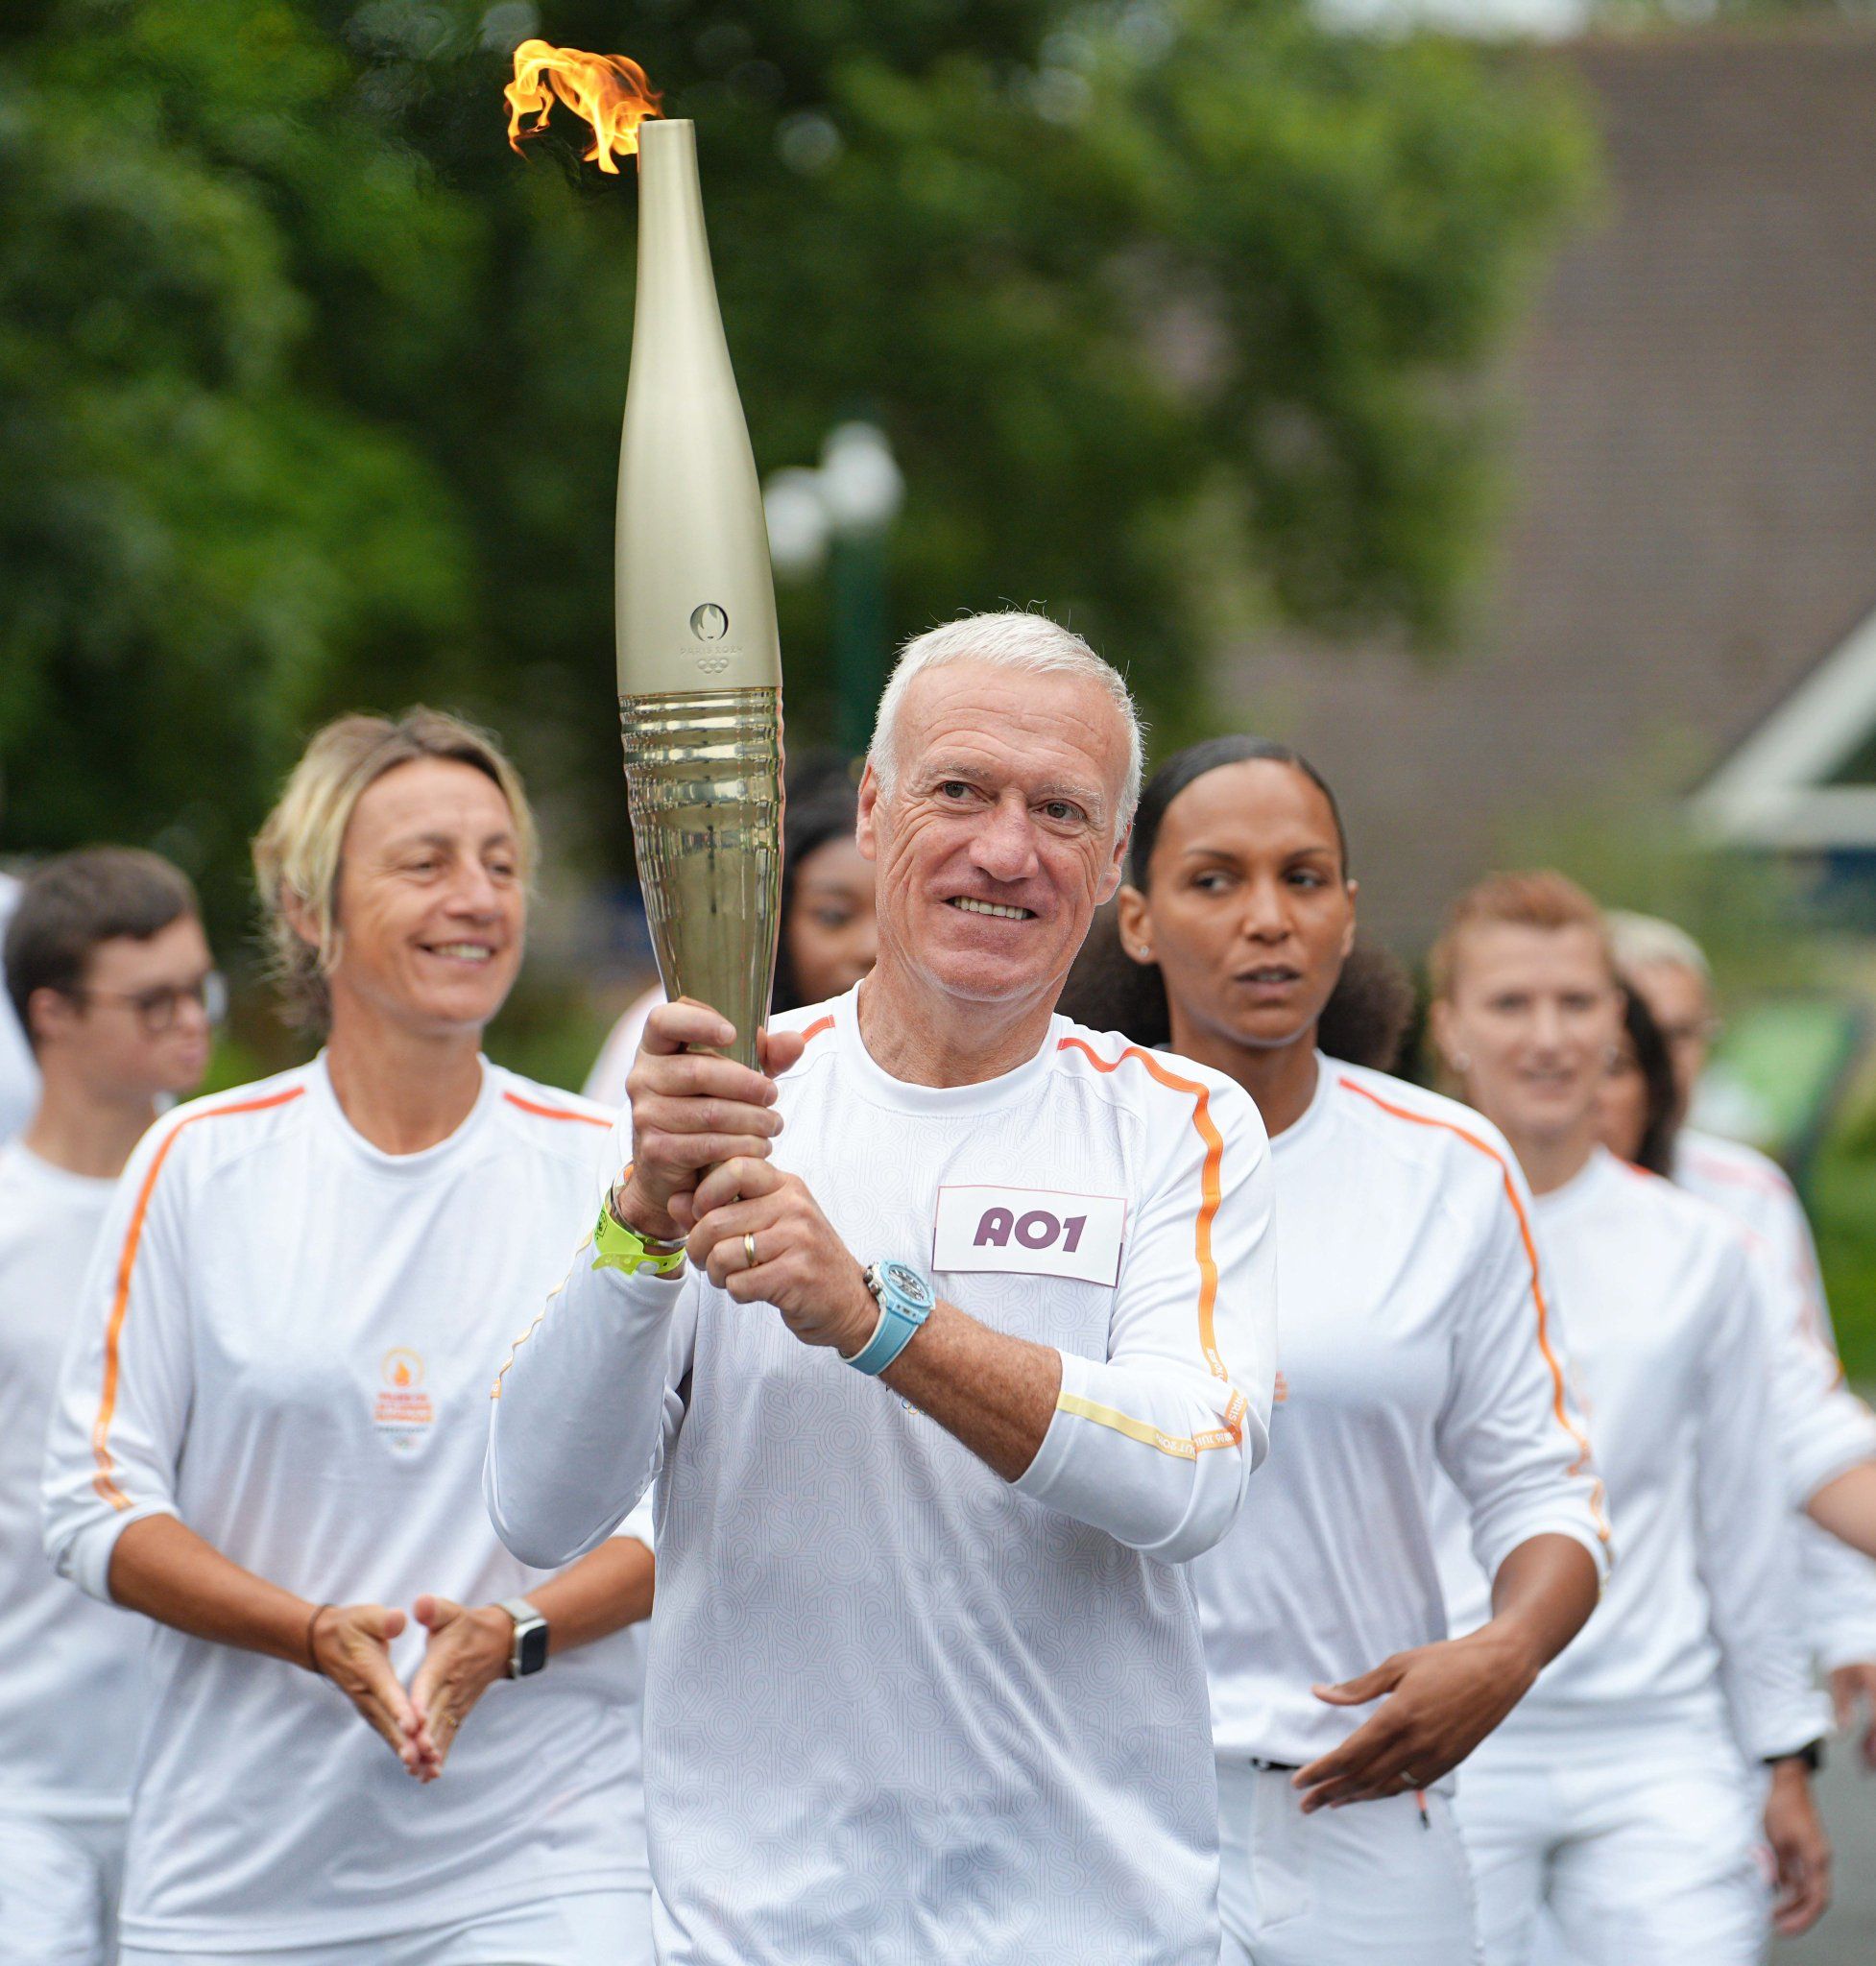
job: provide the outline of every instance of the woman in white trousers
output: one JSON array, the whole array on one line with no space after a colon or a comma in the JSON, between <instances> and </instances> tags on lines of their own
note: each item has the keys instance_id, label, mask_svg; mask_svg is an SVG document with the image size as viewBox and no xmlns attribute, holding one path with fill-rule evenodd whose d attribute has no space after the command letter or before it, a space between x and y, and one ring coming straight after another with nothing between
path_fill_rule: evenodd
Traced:
<instances>
[{"instance_id":1,"label":"woman in white trousers","mask_svg":"<svg viewBox=\"0 0 1876 1966\"><path fill-rule=\"evenodd\" d=\"M1371 951L1352 954L1356 894L1339 816L1326 783L1293 752L1250 738L1221 738L1176 755L1144 788L1117 932L1082 961L1070 998L1076 1016L1194 1058L1237 1079L1257 1100L1271 1140L1277 1197L1280 1380L1265 1483L1224 1543L1193 1565L1206 1641L1220 1796L1221 1907L1226 1966L1461 1966L1474 1955L1472 1894L1450 1802L1452 1769L1505 1714L1592 1611L1605 1559L1598 1483L1567 1390L1528 1232L1528 1199L1508 1148L1478 1115L1359 1062L1389 1063L1411 997ZM1494 1617L1458 1642L1446 1630L1427 1498L1439 1468L1465 1493L1478 1558L1495 1579Z\"/></svg>"},{"instance_id":2,"label":"woman in white trousers","mask_svg":"<svg viewBox=\"0 0 1876 1966\"><path fill-rule=\"evenodd\" d=\"M638 1635L653 1594L650 1550L625 1531L558 1575L527 1570L498 1543L479 1492L490 1382L514 1334L565 1272L606 1159L611 1115L489 1064L479 1043L519 969L534 837L519 779L489 739L447 717L417 710L397 722L348 717L316 736L256 844L255 864L289 999L325 1040L310 1065L170 1112L136 1148L107 1216L51 1431L46 1482L47 1547L59 1569L94 1595L154 1619L151 1711L138 1757L121 1915L124 1966L611 1966L650 1961L649 1905L637 1768Z\"/></svg>"}]
</instances>

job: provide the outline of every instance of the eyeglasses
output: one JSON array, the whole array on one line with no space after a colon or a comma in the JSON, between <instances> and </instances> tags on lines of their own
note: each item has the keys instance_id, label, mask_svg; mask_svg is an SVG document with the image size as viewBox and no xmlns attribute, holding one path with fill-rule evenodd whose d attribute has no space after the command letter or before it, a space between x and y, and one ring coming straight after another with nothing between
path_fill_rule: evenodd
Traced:
<instances>
[{"instance_id":1,"label":"eyeglasses","mask_svg":"<svg viewBox=\"0 0 1876 1966\"><path fill-rule=\"evenodd\" d=\"M144 1032L152 1037L164 1034L174 1027L180 1005L186 1000L200 1007L211 1026L219 1025L228 1011L227 982L219 972L210 971L190 984L161 985L140 992L129 993L81 989L66 993L76 1000L125 1004L134 1012Z\"/></svg>"}]
</instances>

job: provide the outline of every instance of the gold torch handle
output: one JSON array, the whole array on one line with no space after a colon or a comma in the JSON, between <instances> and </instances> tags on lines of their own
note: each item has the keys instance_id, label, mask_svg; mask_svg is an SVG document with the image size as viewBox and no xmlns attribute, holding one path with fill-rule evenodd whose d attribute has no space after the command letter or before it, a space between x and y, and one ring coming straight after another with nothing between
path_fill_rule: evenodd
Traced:
<instances>
[{"instance_id":1,"label":"gold torch handle","mask_svg":"<svg viewBox=\"0 0 1876 1966\"><path fill-rule=\"evenodd\" d=\"M668 995L686 995L714 1008L734 1024L738 1036L729 1054L757 1068L758 1036L767 1018L779 930L782 809L781 701L776 687L753 687L676 695L622 696L619 701L631 817L655 953Z\"/></svg>"}]
</instances>

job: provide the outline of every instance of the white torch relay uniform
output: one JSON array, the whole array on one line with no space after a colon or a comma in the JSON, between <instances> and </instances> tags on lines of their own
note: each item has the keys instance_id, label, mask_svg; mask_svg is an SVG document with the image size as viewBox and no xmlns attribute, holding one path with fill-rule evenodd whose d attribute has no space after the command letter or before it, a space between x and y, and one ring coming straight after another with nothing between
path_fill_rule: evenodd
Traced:
<instances>
[{"instance_id":1,"label":"white torch relay uniform","mask_svg":"<svg viewBox=\"0 0 1876 1966\"><path fill-rule=\"evenodd\" d=\"M1541 1905L1548 1902L1570 1955L1586 1966L1744 1966L1763 1954L1768 1898L1755 1856L1760 1788L1749 1768L1817 1738L1825 1717L1808 1681L1794 1603L1796 1573L1773 1392L1774 1352L1762 1288L1733 1226L1706 1205L1599 1150L1576 1178L1535 1202L1539 1245L1558 1289L1573 1373L1606 1484L1620 1558L1593 1618L1514 1712L1459 1770L1458 1812L1475 1871L1486 1966L1525 1966ZM1482 1611L1483 1581L1450 1533L1441 1553L1456 1624L1476 1624Z\"/></svg>"},{"instance_id":2,"label":"white torch relay uniform","mask_svg":"<svg viewBox=\"0 0 1876 1966\"><path fill-rule=\"evenodd\" d=\"M808 1036L806 1057L782 1079L777 1163L801 1175L856 1259L898 1258L931 1270L938 1292L994 1328L1061 1351L1059 1403L1034 1464L1011 1485L926 1416L826 1349L803 1346L771 1309L739 1306L694 1271L674 1282L579 1263L505 1369L493 1417L487 1492L504 1539L534 1561L563 1560L599 1540L638 1494L658 1452L659 1608L651 1639L645 1759L652 1860L665 1966L958 1959L979 1966L1215 1966L1216 1806L1200 1635L1185 1561L1223 1536L1268 1441L1275 1285L1266 1146L1255 1106L1223 1076L1055 1019L1035 1056L998 1079L945 1090L894 1080L866 1052L852 994L775 1019Z\"/></svg>"},{"instance_id":3,"label":"white torch relay uniform","mask_svg":"<svg viewBox=\"0 0 1876 1966\"><path fill-rule=\"evenodd\" d=\"M1799 1379L1819 1376L1840 1388L1842 1374L1815 1245L1803 1207L1790 1180L1774 1162L1749 1145L1685 1128L1677 1138L1672 1173L1674 1183L1725 1211L1762 1240L1787 1313L1781 1324L1781 1347ZM1806 1628L1817 1666L1826 1672L1841 1666L1876 1660L1876 1565L1805 1518L1796 1523Z\"/></svg>"},{"instance_id":4,"label":"white torch relay uniform","mask_svg":"<svg viewBox=\"0 0 1876 1966\"><path fill-rule=\"evenodd\" d=\"M125 1170L98 1248L47 1451L46 1545L61 1571L103 1599L117 1535L143 1517L174 1514L231 1559L314 1601L410 1603L425 1590L472 1605L525 1594L545 1573L515 1560L493 1534L479 1494L488 1381L520 1311L563 1275L609 1149L611 1115L487 1064L478 1104L451 1137L420 1154L383 1154L350 1127L319 1061L272 1080L179 1108L153 1127ZM649 1957L637 1734L640 1641L632 1629L553 1659L541 1675L493 1686L464 1724L440 1781L420 1786L333 1686L290 1664L151 1625L152 1714L139 1760L121 1916L127 1960L416 1961L515 1957L580 1966L602 1942L615 1958ZM392 1652L405 1685L421 1664L425 1636L414 1619ZM528 1944L484 1951L485 1926Z\"/></svg>"},{"instance_id":5,"label":"white torch relay uniform","mask_svg":"<svg viewBox=\"0 0 1876 1966\"><path fill-rule=\"evenodd\" d=\"M1394 1653L1444 1640L1448 1633L1428 1499L1437 1463L1466 1500L1473 1552L1488 1576L1517 1546L1547 1532L1578 1540L1604 1572L1609 1540L1587 1442L1570 1401L1529 1225L1529 1197L1509 1147L1480 1115L1431 1091L1318 1055L1316 1091L1304 1116L1274 1139L1281 1375L1270 1466L1260 1478L1256 1504L1218 1546L1194 1562L1210 1676L1221 1806L1221 1906L1226 1958L1266 1966L1464 1966L1474 1949L1471 1882L1448 1798L1451 1787L1303 1816L1289 1772L1339 1745L1374 1710L1327 1706L1310 1689L1357 1677Z\"/></svg>"},{"instance_id":6,"label":"white torch relay uniform","mask_svg":"<svg viewBox=\"0 0 1876 1966\"><path fill-rule=\"evenodd\" d=\"M66 1342L79 1312L83 1279L116 1184L54 1168L15 1141L0 1147L0 1961L6 1966L102 1966L113 1956L114 1915L135 1750L143 1720L142 1658L149 1633L146 1621L97 1604L58 1576L43 1553L40 1532L40 1482L44 1440Z\"/></svg>"},{"instance_id":7,"label":"white torch relay uniform","mask_svg":"<svg viewBox=\"0 0 1876 1966\"><path fill-rule=\"evenodd\" d=\"M23 1131L36 1110L39 1094L39 1074L29 1043L8 995L0 990L0 1142ZM4 944L5 933L20 899L23 884L12 875L0 874L0 944Z\"/></svg>"}]
</instances>

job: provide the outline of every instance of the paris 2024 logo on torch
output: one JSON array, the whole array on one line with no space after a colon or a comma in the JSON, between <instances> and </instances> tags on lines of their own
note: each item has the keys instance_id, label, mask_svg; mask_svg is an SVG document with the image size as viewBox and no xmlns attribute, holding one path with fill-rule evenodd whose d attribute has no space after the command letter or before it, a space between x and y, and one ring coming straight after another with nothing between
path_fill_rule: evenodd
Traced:
<instances>
[{"instance_id":1,"label":"paris 2024 logo on torch","mask_svg":"<svg viewBox=\"0 0 1876 1966\"><path fill-rule=\"evenodd\" d=\"M718 676L728 669L731 658L729 653L714 653L714 645L722 642L729 630L729 618L726 611L720 604L706 602L695 608L689 617L689 625L693 637L713 652L692 655L691 660L696 669L704 675Z\"/></svg>"}]
</instances>

